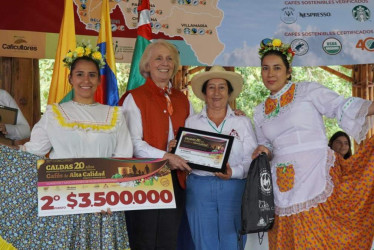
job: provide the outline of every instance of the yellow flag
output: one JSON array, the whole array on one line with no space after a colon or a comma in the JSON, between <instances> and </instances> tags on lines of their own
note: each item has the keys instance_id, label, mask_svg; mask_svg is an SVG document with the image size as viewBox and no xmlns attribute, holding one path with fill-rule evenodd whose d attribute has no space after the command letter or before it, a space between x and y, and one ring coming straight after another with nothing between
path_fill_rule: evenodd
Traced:
<instances>
[{"instance_id":1,"label":"yellow flag","mask_svg":"<svg viewBox=\"0 0 374 250\"><path fill-rule=\"evenodd\" d=\"M62 61L65 56L69 50L74 50L76 46L75 28L74 15L73 0L65 0L65 4L64 13L61 25L58 44L55 58L55 62L53 72L49 93L48 104L59 103L71 90L71 86L68 81L68 76L69 70L65 67Z\"/></svg>"}]
</instances>

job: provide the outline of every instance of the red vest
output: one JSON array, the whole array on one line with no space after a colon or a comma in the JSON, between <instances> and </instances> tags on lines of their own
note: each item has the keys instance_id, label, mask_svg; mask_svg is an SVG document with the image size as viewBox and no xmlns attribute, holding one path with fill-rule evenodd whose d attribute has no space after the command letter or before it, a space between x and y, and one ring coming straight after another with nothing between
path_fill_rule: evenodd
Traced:
<instances>
[{"instance_id":1,"label":"red vest","mask_svg":"<svg viewBox=\"0 0 374 250\"><path fill-rule=\"evenodd\" d=\"M147 142L150 145L161 150L166 150L167 148L169 128L169 114L167 110L167 102L163 90L156 85L149 77L145 84L135 89L130 91L138 108L140 109L142 121L143 133L143 140ZM179 127L184 126L186 120L189 115L190 106L186 95L185 95L180 91L172 88L172 92L169 95L173 108L173 113L170 117L173 125L174 137L177 134Z\"/></svg>"}]
</instances>

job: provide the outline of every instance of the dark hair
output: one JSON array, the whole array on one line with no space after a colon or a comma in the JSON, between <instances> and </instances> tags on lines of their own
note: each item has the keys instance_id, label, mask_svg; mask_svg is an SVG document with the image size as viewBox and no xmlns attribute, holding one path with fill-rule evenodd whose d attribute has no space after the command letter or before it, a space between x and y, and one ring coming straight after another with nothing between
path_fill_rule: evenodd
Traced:
<instances>
[{"instance_id":1,"label":"dark hair","mask_svg":"<svg viewBox=\"0 0 374 250\"><path fill-rule=\"evenodd\" d=\"M274 55L279 56L282 60L285 66L286 66L286 70L289 71L290 69L290 64L287 59L286 55L284 55L281 51L275 50L270 50L265 53L264 54L261 58L261 65L262 63L264 58L269 55ZM290 74L290 77L286 80L292 80L292 76Z\"/></svg>"},{"instance_id":2,"label":"dark hair","mask_svg":"<svg viewBox=\"0 0 374 250\"><path fill-rule=\"evenodd\" d=\"M77 63L78 62L83 60L86 61L93 62L95 65L98 72L98 76L100 77L100 68L96 61L90 57L86 56L81 56L83 57L79 57L71 64L70 71L70 76L71 74L75 68Z\"/></svg>"},{"instance_id":3,"label":"dark hair","mask_svg":"<svg viewBox=\"0 0 374 250\"><path fill-rule=\"evenodd\" d=\"M228 80L224 79L226 81L228 88L228 92L229 96L233 91L233 88L231 84ZM206 95L206 91L207 85L210 79L206 81L205 81L202 87L202 92L205 96Z\"/></svg>"},{"instance_id":4,"label":"dark hair","mask_svg":"<svg viewBox=\"0 0 374 250\"><path fill-rule=\"evenodd\" d=\"M329 141L328 145L332 150L332 146L335 140L339 137L343 136L347 138L349 146L349 150L348 151L343 157L344 159L348 159L351 155L352 157L351 142L351 141L347 133L346 133L342 131L337 131L339 132L334 133L331 137Z\"/></svg>"}]
</instances>

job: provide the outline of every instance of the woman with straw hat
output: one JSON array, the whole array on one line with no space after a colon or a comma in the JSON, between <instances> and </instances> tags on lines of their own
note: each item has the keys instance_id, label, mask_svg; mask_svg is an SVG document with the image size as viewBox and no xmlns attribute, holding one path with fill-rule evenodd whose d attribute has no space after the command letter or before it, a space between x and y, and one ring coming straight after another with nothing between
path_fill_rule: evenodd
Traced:
<instances>
[{"instance_id":1,"label":"woman with straw hat","mask_svg":"<svg viewBox=\"0 0 374 250\"><path fill-rule=\"evenodd\" d=\"M215 173L194 169L187 179L186 200L186 208L192 236L196 249L237 249L238 243L237 234L241 226L241 200L247 174L250 166L252 153L257 146L256 138L249 118L245 116L237 116L227 103L234 100L240 94L243 84L243 77L238 73L227 71L222 66L213 66L211 70L195 75L191 81L192 90L197 97L205 102L205 106L200 113L190 116L186 121L186 127L221 134L235 136L225 173ZM245 239L241 244L245 245Z\"/></svg>"}]
</instances>

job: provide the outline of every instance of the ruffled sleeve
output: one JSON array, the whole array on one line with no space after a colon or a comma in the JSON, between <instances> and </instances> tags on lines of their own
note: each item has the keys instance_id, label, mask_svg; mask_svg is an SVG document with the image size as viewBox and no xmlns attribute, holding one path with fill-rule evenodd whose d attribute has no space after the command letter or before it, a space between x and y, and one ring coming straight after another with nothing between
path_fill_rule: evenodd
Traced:
<instances>
[{"instance_id":1,"label":"ruffled sleeve","mask_svg":"<svg viewBox=\"0 0 374 250\"><path fill-rule=\"evenodd\" d=\"M372 102L370 101L355 97L344 98L344 97L339 95L335 92L315 82L305 83L307 89L308 97L319 112L327 117L336 119L341 128L355 139L359 143L364 140L371 124L366 116L368 113L368 109Z\"/></svg>"},{"instance_id":2,"label":"ruffled sleeve","mask_svg":"<svg viewBox=\"0 0 374 250\"><path fill-rule=\"evenodd\" d=\"M373 126L372 119L374 117L367 117L368 111L370 106L372 102L370 101L355 97L353 97L348 100L344 106L339 120L338 121L340 127L354 138L358 144L365 139L369 129Z\"/></svg>"}]
</instances>

